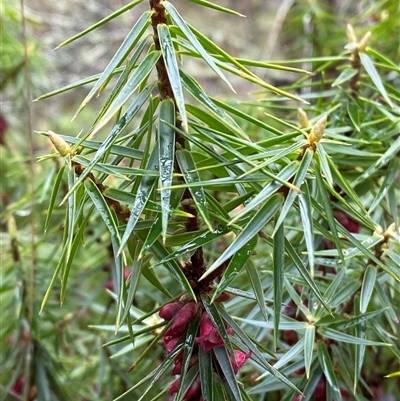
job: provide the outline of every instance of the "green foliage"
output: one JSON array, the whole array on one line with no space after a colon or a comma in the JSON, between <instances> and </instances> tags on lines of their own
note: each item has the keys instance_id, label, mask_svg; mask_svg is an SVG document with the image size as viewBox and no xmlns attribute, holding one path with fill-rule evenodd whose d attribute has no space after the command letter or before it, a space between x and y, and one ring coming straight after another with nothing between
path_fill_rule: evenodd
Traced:
<instances>
[{"instance_id":1,"label":"green foliage","mask_svg":"<svg viewBox=\"0 0 400 401\"><path fill-rule=\"evenodd\" d=\"M400 358L398 334L400 264L399 255L398 171L400 150L399 125L399 68L379 43L385 43L394 24L394 5L383 2L361 10L365 19L381 14L380 21L370 22L372 35L357 37L351 26L346 27L335 22L324 2L296 2L282 27L283 36L297 29L300 17L314 28L311 54L274 64L238 58L228 54L191 25L172 2L150 0L150 10L142 13L103 72L39 97L43 99L91 83L95 84L77 109L76 116L99 94L102 106L91 125L76 136L39 132L49 137L57 152L43 158L42 163L53 164L42 182L34 182L34 199L17 199L13 185L6 188L11 199L3 216L9 220L2 241L9 251L5 259L0 301L15 314L2 328L3 344L8 341L2 378L5 400L19 397L44 400L91 399L167 399L214 400L301 400L360 400L377 399L379 393L400 397L396 379ZM240 102L234 93L223 100L208 94L196 79L184 71L186 58L192 58L234 90L228 77L235 76L258 87L259 91ZM279 70L296 76L285 88L277 88L250 71L251 66ZM27 219L18 219L18 212L28 204L43 220L44 235L38 234ZM76 40L143 2L135 1L60 45ZM190 0L200 6L235 15L240 14L212 2ZM37 256L30 256L36 281L23 264L32 245ZM73 314L60 314L58 302L73 309ZM335 28L336 41L329 38L328 25ZM180 378L172 385L171 365Z\"/></svg>"}]
</instances>

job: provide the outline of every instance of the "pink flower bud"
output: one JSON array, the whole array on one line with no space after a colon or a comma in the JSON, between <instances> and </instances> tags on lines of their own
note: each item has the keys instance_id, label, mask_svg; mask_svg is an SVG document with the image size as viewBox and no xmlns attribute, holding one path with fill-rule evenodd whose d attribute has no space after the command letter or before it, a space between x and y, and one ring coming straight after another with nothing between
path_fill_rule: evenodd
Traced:
<instances>
[{"instance_id":1,"label":"pink flower bud","mask_svg":"<svg viewBox=\"0 0 400 401\"><path fill-rule=\"evenodd\" d=\"M247 354L239 350L235 350L234 352L234 356L230 355L229 358L231 362L235 375L239 370L245 363L250 356L251 356L251 352L247 353Z\"/></svg>"},{"instance_id":2,"label":"pink flower bud","mask_svg":"<svg viewBox=\"0 0 400 401\"><path fill-rule=\"evenodd\" d=\"M166 336L164 335L163 339L165 348L168 353L172 351L177 343L179 342L180 337Z\"/></svg>"},{"instance_id":3,"label":"pink flower bud","mask_svg":"<svg viewBox=\"0 0 400 401\"><path fill-rule=\"evenodd\" d=\"M201 345L206 352L217 346L223 346L224 342L223 340L214 326L211 319L207 313L203 313L200 320L200 336L196 337L196 342ZM232 332L231 328L227 330L228 335Z\"/></svg>"},{"instance_id":4,"label":"pink flower bud","mask_svg":"<svg viewBox=\"0 0 400 401\"><path fill-rule=\"evenodd\" d=\"M159 314L160 317L168 321L169 321L174 318L178 311L183 307L184 303L180 301L176 301L176 302L169 303L165 305L160 309Z\"/></svg>"},{"instance_id":5,"label":"pink flower bud","mask_svg":"<svg viewBox=\"0 0 400 401\"><path fill-rule=\"evenodd\" d=\"M178 312L175 317L171 326L164 335L169 336L181 336L185 332L187 327L189 323L195 316L200 305L194 302L189 302L182 307Z\"/></svg>"},{"instance_id":6,"label":"pink flower bud","mask_svg":"<svg viewBox=\"0 0 400 401\"><path fill-rule=\"evenodd\" d=\"M201 388L200 376L198 375L188 389L183 399L187 400L195 396L200 392Z\"/></svg>"},{"instance_id":7,"label":"pink flower bud","mask_svg":"<svg viewBox=\"0 0 400 401\"><path fill-rule=\"evenodd\" d=\"M180 374L182 370L183 362L183 352L182 352L175 358L174 362L174 366L171 374L174 375ZM198 354L194 354L193 356L192 354L189 364L189 368L193 366L194 364L198 362Z\"/></svg>"},{"instance_id":8,"label":"pink flower bud","mask_svg":"<svg viewBox=\"0 0 400 401\"><path fill-rule=\"evenodd\" d=\"M200 392L201 388L200 376L198 375L188 389L183 398L184 400L188 400L191 398L195 396ZM173 382L171 386L168 390L168 394L174 394L178 392L180 384L180 377Z\"/></svg>"}]
</instances>

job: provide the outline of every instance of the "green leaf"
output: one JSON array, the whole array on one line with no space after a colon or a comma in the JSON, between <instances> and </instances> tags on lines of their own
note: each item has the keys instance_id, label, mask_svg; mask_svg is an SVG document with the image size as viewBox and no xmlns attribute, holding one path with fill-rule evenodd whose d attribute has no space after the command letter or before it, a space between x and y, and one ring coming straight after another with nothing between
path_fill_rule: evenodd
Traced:
<instances>
[{"instance_id":1,"label":"green leaf","mask_svg":"<svg viewBox=\"0 0 400 401\"><path fill-rule=\"evenodd\" d=\"M306 374L307 380L310 376L310 373L311 365L314 353L315 330L315 326L310 324L311 325L308 325L305 332L304 341L304 358L305 364Z\"/></svg>"},{"instance_id":2,"label":"green leaf","mask_svg":"<svg viewBox=\"0 0 400 401\"><path fill-rule=\"evenodd\" d=\"M231 231L230 229L219 225L212 231L206 231L200 234L195 238L189 242L186 243L181 247L175 251L170 254L168 254L166 258L160 260L159 264L161 264L171 260L176 259L184 254L192 252L210 242L226 234Z\"/></svg>"},{"instance_id":3,"label":"green leaf","mask_svg":"<svg viewBox=\"0 0 400 401\"><path fill-rule=\"evenodd\" d=\"M116 328L119 329L121 322L121 317L123 304L122 300L124 289L124 274L123 269L124 269L122 257L118 252L120 245L120 239L117 222L115 221L114 216L99 189L91 179L87 179L84 184L85 188L93 203L103 220L110 234L111 241L113 250L118 292L118 310L116 318Z\"/></svg>"},{"instance_id":4,"label":"green leaf","mask_svg":"<svg viewBox=\"0 0 400 401\"><path fill-rule=\"evenodd\" d=\"M316 163L314 163L315 169L315 176L317 180L317 185L318 189L322 202L323 207L322 211L326 214L321 215L328 221L328 223L332 233L334 242L337 250L338 250L342 263L344 263L344 258L342 249L340 241L338 235L337 231L336 224L333 214L330 201L325 189L321 172L319 168ZM312 203L315 204L315 202Z\"/></svg>"},{"instance_id":5,"label":"green leaf","mask_svg":"<svg viewBox=\"0 0 400 401\"><path fill-rule=\"evenodd\" d=\"M345 68L331 85L332 87L339 86L348 81L358 73L358 70L350 68Z\"/></svg>"},{"instance_id":6,"label":"green leaf","mask_svg":"<svg viewBox=\"0 0 400 401\"><path fill-rule=\"evenodd\" d=\"M363 214L367 214L365 207L361 201L356 193L349 184L348 182L343 176L331 158L328 158L328 163L333 176L333 179L336 184L358 205L361 210ZM322 173L326 174L322 168L321 164Z\"/></svg>"},{"instance_id":7,"label":"green leaf","mask_svg":"<svg viewBox=\"0 0 400 401\"><path fill-rule=\"evenodd\" d=\"M283 203L283 198L280 194L276 194L271 197L255 215L240 234L235 239L216 261L206 271L201 278L202 280L237 252L254 237L258 234L268 222L272 218Z\"/></svg>"},{"instance_id":8,"label":"green leaf","mask_svg":"<svg viewBox=\"0 0 400 401\"><path fill-rule=\"evenodd\" d=\"M326 379L329 384L335 393L340 394L340 389L339 384L337 379L332 361L328 351L324 343L322 341L318 346L317 352L320 363Z\"/></svg>"},{"instance_id":9,"label":"green leaf","mask_svg":"<svg viewBox=\"0 0 400 401\"><path fill-rule=\"evenodd\" d=\"M398 322L398 318L397 313L395 310L394 306L390 300L388 296L382 286L379 282L379 281L380 280L376 281L375 288L378 295L380 299L383 304L387 309L386 313L387 313L388 317L395 322Z\"/></svg>"},{"instance_id":10,"label":"green leaf","mask_svg":"<svg viewBox=\"0 0 400 401\"><path fill-rule=\"evenodd\" d=\"M301 353L304 352L304 337L303 337L293 346L289 348L288 352L282 356L280 358L274 365L274 368L279 369L280 369L286 365L291 361L295 361L297 356ZM258 381L265 377L269 377L271 374L267 371L263 373L257 378L257 382Z\"/></svg>"},{"instance_id":11,"label":"green leaf","mask_svg":"<svg viewBox=\"0 0 400 401\"><path fill-rule=\"evenodd\" d=\"M142 247L137 246L133 255L131 255L133 262L130 275L129 286L128 290L124 309L121 318L121 322L124 322L127 316L131 309L139 282L141 276L141 272L143 265L143 259L139 260L138 256ZM129 326L129 321L127 323Z\"/></svg>"},{"instance_id":12,"label":"green leaf","mask_svg":"<svg viewBox=\"0 0 400 401\"><path fill-rule=\"evenodd\" d=\"M176 400L181 400L186 393L188 389L198 375L199 373L199 368L198 364L193 365L189 370L190 359L192 355L195 344L196 335L198 331L198 319L192 319L190 322L186 332L183 351L182 365L180 379L180 384L178 392L176 396Z\"/></svg>"},{"instance_id":13,"label":"green leaf","mask_svg":"<svg viewBox=\"0 0 400 401\"><path fill-rule=\"evenodd\" d=\"M314 156L314 152L310 149L307 149L300 163L300 165L293 182L293 185L300 188L304 182L305 176L312 161ZM277 221L275 225L274 231L272 235L273 236L275 235L276 231L283 222L285 218L291 209L293 203L298 193L298 192L291 189L286 197L284 205Z\"/></svg>"},{"instance_id":14,"label":"green leaf","mask_svg":"<svg viewBox=\"0 0 400 401\"><path fill-rule=\"evenodd\" d=\"M332 299L335 295L338 288L341 283L343 286L343 282L346 276L346 269L342 268L335 276L331 283L327 289L324 294L324 298L326 301L328 305L329 305Z\"/></svg>"},{"instance_id":15,"label":"green leaf","mask_svg":"<svg viewBox=\"0 0 400 401\"><path fill-rule=\"evenodd\" d=\"M333 297L330 302L329 305L332 309L336 307L342 303L351 296L355 296L354 295L361 285L359 281L351 281L349 282L348 282L339 289Z\"/></svg>"},{"instance_id":16,"label":"green leaf","mask_svg":"<svg viewBox=\"0 0 400 401\"><path fill-rule=\"evenodd\" d=\"M269 159L265 160L261 163L255 167L247 171L246 172L243 176L246 176L272 164L273 163L281 160L288 155L301 148L308 143L306 139L301 139L301 140L288 147L287 147L282 150L278 152L274 152L274 156Z\"/></svg>"},{"instance_id":17,"label":"green leaf","mask_svg":"<svg viewBox=\"0 0 400 401\"><path fill-rule=\"evenodd\" d=\"M361 289L360 300L360 312L365 313L367 309L369 303L374 289L377 275L377 270L375 266L369 265L365 272Z\"/></svg>"},{"instance_id":18,"label":"green leaf","mask_svg":"<svg viewBox=\"0 0 400 401\"><path fill-rule=\"evenodd\" d=\"M213 351L218 361L218 363L223 373L224 377L227 381L227 386L228 384L230 390L233 394L235 401L242 401L242 398L240 392L231 363L229 359L228 354L225 347L214 347Z\"/></svg>"},{"instance_id":19,"label":"green leaf","mask_svg":"<svg viewBox=\"0 0 400 401\"><path fill-rule=\"evenodd\" d=\"M96 74L86 78L82 79L55 90L44 94L40 96L33 100L34 102L48 98L57 95L75 88L83 86L90 83L95 82L100 78L102 74L100 73L101 74ZM122 66L115 69L111 74L112 76L120 74L124 72L126 68L126 66Z\"/></svg>"},{"instance_id":20,"label":"green leaf","mask_svg":"<svg viewBox=\"0 0 400 401\"><path fill-rule=\"evenodd\" d=\"M184 99L179 69L174 48L168 26L164 24L157 24L157 30L158 34L163 57L172 91L173 91L176 103L182 122L182 127L184 131L188 132L188 125Z\"/></svg>"},{"instance_id":21,"label":"green leaf","mask_svg":"<svg viewBox=\"0 0 400 401\"><path fill-rule=\"evenodd\" d=\"M166 295L167 297L172 298L171 294L168 290L162 283L162 282L151 265L149 264L151 263L147 263L141 268L141 273L146 280L162 293Z\"/></svg>"},{"instance_id":22,"label":"green leaf","mask_svg":"<svg viewBox=\"0 0 400 401\"><path fill-rule=\"evenodd\" d=\"M352 188L355 188L358 184L366 179L371 177L382 167L388 163L392 158L396 156L400 149L400 136L396 140L382 156L371 166L355 179L351 184Z\"/></svg>"},{"instance_id":23,"label":"green leaf","mask_svg":"<svg viewBox=\"0 0 400 401\"><path fill-rule=\"evenodd\" d=\"M395 180L397 174L400 169L400 158L393 158L390 162L387 168L384 180L380 186L379 190L374 199L368 211L368 215L370 215L380 203L381 201L386 195L393 184Z\"/></svg>"},{"instance_id":24,"label":"green leaf","mask_svg":"<svg viewBox=\"0 0 400 401\"><path fill-rule=\"evenodd\" d=\"M134 71L122 89L115 98L112 104L108 108L100 120L98 121L91 134L93 136L99 131L120 111L123 106L129 99L139 86L153 69L161 55L161 51L152 51L145 57Z\"/></svg>"},{"instance_id":25,"label":"green leaf","mask_svg":"<svg viewBox=\"0 0 400 401\"><path fill-rule=\"evenodd\" d=\"M133 8L138 4L142 2L144 0L136 0L129 3L106 17L78 34L75 35L69 39L63 42L55 48L57 49L70 43L81 37L94 30L115 18L127 11L131 10Z\"/></svg>"},{"instance_id":26,"label":"green leaf","mask_svg":"<svg viewBox=\"0 0 400 401\"><path fill-rule=\"evenodd\" d=\"M232 400L227 400L222 381L222 379L217 376L214 376L213 379L213 394L214 400L221 400L226 401L230 401Z\"/></svg>"},{"instance_id":27,"label":"green leaf","mask_svg":"<svg viewBox=\"0 0 400 401\"><path fill-rule=\"evenodd\" d=\"M47 210L45 223L44 226L44 232L46 233L48 229L50 220L54 207L59 188L62 181L63 174L66 166L64 166L66 165L62 166L58 172L55 180L53 186L49 201L49 205Z\"/></svg>"},{"instance_id":28,"label":"green leaf","mask_svg":"<svg viewBox=\"0 0 400 401\"><path fill-rule=\"evenodd\" d=\"M115 125L108 136L102 143L91 161L88 165L82 172L72 187L64 197L63 202L68 198L85 179L90 173L94 167L108 152L117 138L126 128L141 108L149 96L154 87L154 84L149 84L139 95ZM139 130L137 134L139 134Z\"/></svg>"},{"instance_id":29,"label":"green leaf","mask_svg":"<svg viewBox=\"0 0 400 401\"><path fill-rule=\"evenodd\" d=\"M76 253L83 241L83 237L84 231L89 221L93 207L87 214L86 218L82 222L77 232L75 233L71 247L69 256L70 257L66 258L65 265L63 271L60 294L60 303L62 304L64 303L69 273Z\"/></svg>"},{"instance_id":30,"label":"green leaf","mask_svg":"<svg viewBox=\"0 0 400 401\"><path fill-rule=\"evenodd\" d=\"M118 253L120 253L131 235L148 201L153 190L154 186L156 182L156 177L148 176L144 176L141 180L135 199L135 201L132 207L131 212L125 231L123 235ZM154 170L158 170L159 168L158 145L157 147L157 143L151 154L147 163L147 169Z\"/></svg>"},{"instance_id":31,"label":"green leaf","mask_svg":"<svg viewBox=\"0 0 400 401\"><path fill-rule=\"evenodd\" d=\"M282 187L281 183L273 181L268 184L249 202L245 206L229 223L230 225L232 224L245 215L256 208L262 202L267 199L279 189ZM295 161L286 166L278 175L279 178L287 182L298 170L299 166L299 162Z\"/></svg>"},{"instance_id":32,"label":"green leaf","mask_svg":"<svg viewBox=\"0 0 400 401\"><path fill-rule=\"evenodd\" d=\"M169 14L174 23L175 23L193 46L203 59L213 70L228 86L234 93L235 91L225 76L215 63L212 57L209 55L207 53L196 37L173 5L167 1L163 1L163 5Z\"/></svg>"},{"instance_id":33,"label":"green leaf","mask_svg":"<svg viewBox=\"0 0 400 401\"><path fill-rule=\"evenodd\" d=\"M217 106L205 92L194 78L186 74L182 71L180 71L182 82L186 90L201 104L214 114L217 119L240 137L248 140L248 136L238 125L233 119Z\"/></svg>"},{"instance_id":34,"label":"green leaf","mask_svg":"<svg viewBox=\"0 0 400 401\"><path fill-rule=\"evenodd\" d=\"M310 275L310 274L304 265L303 262L298 255L288 239L286 237L285 242L285 247L286 251L291 259L291 260L297 269L308 285L315 294L325 308L329 311L328 307L316 284Z\"/></svg>"},{"instance_id":35,"label":"green leaf","mask_svg":"<svg viewBox=\"0 0 400 401\"><path fill-rule=\"evenodd\" d=\"M260 276L252 260L250 258L245 266L246 268L247 274L249 278L252 287L258 304L262 314L267 322L268 320L268 314L265 303L264 290L263 285L261 281ZM254 237L253 240L258 238Z\"/></svg>"},{"instance_id":36,"label":"green leaf","mask_svg":"<svg viewBox=\"0 0 400 401\"><path fill-rule=\"evenodd\" d=\"M240 77L263 87L278 94L303 103L307 103L302 99L288 92L282 90L267 83L241 64L239 60L231 56L200 32L192 26L188 25L189 29L194 33L195 37L200 42L199 45L207 49L209 53L217 56L212 58L215 60L216 68L220 67ZM203 56L191 40L188 38L192 45L202 58ZM193 56L196 56L191 48L189 48ZM183 34L187 36L185 31L181 29ZM189 47L182 43L183 47L187 48ZM237 68L233 68L230 64L234 65Z\"/></svg>"},{"instance_id":37,"label":"green leaf","mask_svg":"<svg viewBox=\"0 0 400 401\"><path fill-rule=\"evenodd\" d=\"M211 302L213 302L239 274L245 266L251 255L257 243L257 237L254 237L246 244L236 253L235 253L230 261L228 266L224 272L216 289ZM261 302L265 306L264 296Z\"/></svg>"},{"instance_id":38,"label":"green leaf","mask_svg":"<svg viewBox=\"0 0 400 401\"><path fill-rule=\"evenodd\" d=\"M357 248L364 255L371 259L375 264L383 269L383 270L397 281L400 281L400 276L398 272L395 272L390 269L365 246L359 241L350 233L338 222L337 227L339 232L343 236ZM374 238L375 236L378 243L379 241L380 235L374 235L372 240L375 240Z\"/></svg>"},{"instance_id":39,"label":"green leaf","mask_svg":"<svg viewBox=\"0 0 400 401\"><path fill-rule=\"evenodd\" d=\"M376 346L390 346L390 344L373 341L371 341L353 336L333 329L328 327L322 327L317 331L323 336L329 338L336 341L359 345Z\"/></svg>"},{"instance_id":40,"label":"green leaf","mask_svg":"<svg viewBox=\"0 0 400 401\"><path fill-rule=\"evenodd\" d=\"M158 172L137 168L128 167L110 164L100 162L93 165L91 169L96 171L103 172L107 176L115 176L121 179L125 180L129 180L128 176L158 176ZM74 155L74 161L82 166L87 168L92 161L88 159L79 155Z\"/></svg>"},{"instance_id":41,"label":"green leaf","mask_svg":"<svg viewBox=\"0 0 400 401\"><path fill-rule=\"evenodd\" d=\"M196 170L196 166L192 156L190 152L184 149L176 151L176 158L177 160L186 183L200 182L200 177ZM196 204L196 206L209 230L213 232L213 226L211 221L209 215L206 199L203 188L201 187L197 189L188 188Z\"/></svg>"},{"instance_id":42,"label":"green leaf","mask_svg":"<svg viewBox=\"0 0 400 401\"><path fill-rule=\"evenodd\" d=\"M173 99L166 99L161 102L160 108L159 123L158 133L159 131L159 159L160 179L161 189L170 186L172 183L174 169L175 141L175 130L170 127L170 125L165 125L164 120L173 126L175 125L175 109ZM161 193L162 219L162 234L164 244L168 226L168 222L171 211L170 199L171 197L171 190L163 190Z\"/></svg>"},{"instance_id":43,"label":"green leaf","mask_svg":"<svg viewBox=\"0 0 400 401\"><path fill-rule=\"evenodd\" d=\"M222 12L234 15L241 17L245 17L244 15L236 11L220 6L205 0L188 0L194 3L198 4L202 6L217 10Z\"/></svg>"},{"instance_id":44,"label":"green leaf","mask_svg":"<svg viewBox=\"0 0 400 401\"><path fill-rule=\"evenodd\" d=\"M95 94L101 92L109 81L117 67L119 67L142 36L149 24L149 21L152 15L152 11L148 11L143 13L126 37L124 41L111 60L89 93L82 102L75 115L76 115L88 104Z\"/></svg>"},{"instance_id":45,"label":"green leaf","mask_svg":"<svg viewBox=\"0 0 400 401\"><path fill-rule=\"evenodd\" d=\"M161 217L158 213L154 218L153 223L149 231L145 241L143 245L142 251L139 257L142 257L142 254L149 249L153 243L157 240L162 233L162 226ZM183 190L177 190L172 192L172 195L170 200L170 204L171 210L175 209L178 205L182 197ZM165 246L171 246L171 241L167 241L172 237L170 237L162 240ZM184 243L185 243L191 240L187 238L188 233L184 233L185 238ZM198 235L197 231L195 235Z\"/></svg>"},{"instance_id":46,"label":"green leaf","mask_svg":"<svg viewBox=\"0 0 400 401\"><path fill-rule=\"evenodd\" d=\"M360 52L359 55L363 66L378 90L382 96L386 101L389 105L389 106L393 108L393 105L386 90L378 73L371 59L366 53Z\"/></svg>"},{"instance_id":47,"label":"green leaf","mask_svg":"<svg viewBox=\"0 0 400 401\"><path fill-rule=\"evenodd\" d=\"M285 267L284 235L284 225L281 225L278 229L273 239L273 289L274 311L274 349L276 350L278 341L279 333L279 326L281 314L281 308L283 297L283 279Z\"/></svg>"},{"instance_id":48,"label":"green leaf","mask_svg":"<svg viewBox=\"0 0 400 401\"><path fill-rule=\"evenodd\" d=\"M141 392L141 396L137 401L141 401L145 400L148 393L154 386L158 380L167 370L177 355L181 350L182 346L177 346L165 357L161 364L148 375L144 378L138 382L129 390L123 394L119 397L117 397L114 401L121 399L131 391L150 378L152 378L146 389Z\"/></svg>"},{"instance_id":49,"label":"green leaf","mask_svg":"<svg viewBox=\"0 0 400 401\"><path fill-rule=\"evenodd\" d=\"M123 72L119 77L116 83L112 88L106 99L91 128L89 131L82 139L86 139L90 135L95 128L96 124L99 122L109 109L113 101L117 98L118 94L122 91L125 85L129 78L129 74L131 74L134 69L138 67L137 63L147 43L147 38L145 37L136 47L132 55L127 62L125 68ZM120 115L120 110L116 114L116 119L117 121Z\"/></svg>"},{"instance_id":50,"label":"green leaf","mask_svg":"<svg viewBox=\"0 0 400 401\"><path fill-rule=\"evenodd\" d=\"M213 401L213 375L211 353L209 352L205 352L202 347L199 347L199 368L201 384L202 395L205 401Z\"/></svg>"},{"instance_id":51,"label":"green leaf","mask_svg":"<svg viewBox=\"0 0 400 401\"><path fill-rule=\"evenodd\" d=\"M300 212L306 245L308 257L308 261L310 269L310 274L313 279L314 275L314 237L312 221L312 213L310 209L311 203L311 199L309 190L307 185L305 183L304 187L306 188L305 194L299 194L299 200Z\"/></svg>"},{"instance_id":52,"label":"green leaf","mask_svg":"<svg viewBox=\"0 0 400 401\"><path fill-rule=\"evenodd\" d=\"M114 154L120 155L128 158L140 160L143 156L143 152L136 149L132 149L125 146L118 145L114 145L109 149L109 153ZM81 138L72 137L63 135L58 135L62 138L68 143L73 144L77 144L79 143L82 148L85 148L97 150L102 146L103 142L87 140L82 141ZM143 133L141 129L136 132L138 137ZM47 136L48 134L43 132L42 134Z\"/></svg>"},{"instance_id":53,"label":"green leaf","mask_svg":"<svg viewBox=\"0 0 400 401\"><path fill-rule=\"evenodd\" d=\"M279 136L279 138L275 138L272 140L278 140L278 144L279 143L283 142L285 135L282 135L282 132L274 127L267 124L249 114L242 111L238 108L223 102L217 98L211 97L212 101L219 107L248 122L253 124L258 127L262 128L264 130L268 133L272 133ZM285 134L289 136L287 139L291 139L293 135L298 136L298 132L294 134ZM276 144L273 141L270 145Z\"/></svg>"},{"instance_id":54,"label":"green leaf","mask_svg":"<svg viewBox=\"0 0 400 401\"><path fill-rule=\"evenodd\" d=\"M66 223L65 228L66 234L67 232L67 237L65 245L64 245L67 249L66 258L69 259L72 244L73 240L74 230L74 225L76 218L76 208L77 204L76 200L76 192L68 200L67 210L68 210ZM76 181L75 172L72 168L68 172L68 188L74 188Z\"/></svg>"},{"instance_id":55,"label":"green leaf","mask_svg":"<svg viewBox=\"0 0 400 401\"><path fill-rule=\"evenodd\" d=\"M317 149L317 154L319 161L321 170L324 175L327 182L332 188L334 186L333 181L332 174L330 168L328 159L329 157L326 153L324 148L320 142L316 143Z\"/></svg>"}]
</instances>

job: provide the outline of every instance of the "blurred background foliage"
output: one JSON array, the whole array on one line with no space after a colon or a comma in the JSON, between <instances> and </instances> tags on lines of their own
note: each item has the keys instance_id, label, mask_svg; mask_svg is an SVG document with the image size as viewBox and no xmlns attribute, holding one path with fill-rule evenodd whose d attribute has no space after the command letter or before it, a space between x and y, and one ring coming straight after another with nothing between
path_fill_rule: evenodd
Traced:
<instances>
[{"instance_id":1,"label":"blurred background foliage","mask_svg":"<svg viewBox=\"0 0 400 401\"><path fill-rule=\"evenodd\" d=\"M37 159L53 152L47 140L31 132L50 129L65 135L75 136L95 118L95 111L101 104L97 99L71 123L71 118L87 92L85 87L37 102L30 102L42 94L102 71L130 29L134 20L148 7L146 2L65 48L52 51L62 41L105 17L127 3L121 0L45 2L38 0L25 0L24 22L19 1L3 0L1 4L1 69L0 73L1 109L0 139L1 203L0 261L1 265L0 305L1 311L0 400L51 400L111 400L132 386L163 357L162 349L138 370L126 372L150 338L140 338L136 345L103 347L112 337L112 331L98 330L95 326L110 327L114 324L115 304L106 289L113 289L110 270L113 258L104 228L99 226L86 234L84 247L78 251L72 265L66 299L63 305L59 305L60 286L56 283L44 310L39 314L40 305L58 260L63 228L63 210L55 208L48 231L42 235L53 182L60 167L60 160L52 157L37 164ZM173 2L183 15L201 31L234 56L258 60L305 60L295 63L297 67L313 70L322 63L313 64L308 58L341 55L347 41L345 36L346 24L351 22L360 38L368 31L372 32L371 46L394 62L399 63L399 5L397 1L303 0L280 1L248 0L220 0L215 3L237 10L248 17L242 18L213 12L182 0ZM265 111L283 115L288 112L268 103L268 95L246 82L231 79L238 93L233 101L235 106L273 125L275 121L264 116ZM207 92L231 102L226 88L207 70L190 61L184 69L199 80ZM135 306L147 312L166 300L146 280L141 280ZM281 87L290 87L298 78L295 74L272 70L258 70L259 74L268 82ZM380 400L394 400L400 397L396 381L376 383ZM337 74L336 63L324 70L327 81ZM260 246L257 250L259 267L269 256ZM380 365L385 364L390 358L383 349L378 355ZM256 395L256 400L276 400L279 395ZM175 284L162 276L164 285L173 293ZM249 135L256 140L261 135L252 125ZM150 318L140 324L137 330L155 323ZM306 94L310 87L306 85L298 87L301 94ZM251 383L254 379L249 368L245 380ZM295 111L290 109L290 118L295 119ZM30 378L31 384L25 385L25 378ZM239 313L246 315L246 307ZM240 307L233 303L232 310ZM369 367L375 363L367 360ZM216 249L208 255L221 251Z\"/></svg>"}]
</instances>

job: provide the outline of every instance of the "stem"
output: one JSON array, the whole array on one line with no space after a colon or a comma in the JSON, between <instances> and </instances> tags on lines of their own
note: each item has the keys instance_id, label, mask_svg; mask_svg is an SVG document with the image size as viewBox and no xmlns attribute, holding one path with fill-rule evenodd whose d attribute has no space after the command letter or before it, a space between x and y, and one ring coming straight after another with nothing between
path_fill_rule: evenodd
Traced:
<instances>
[{"instance_id":1,"label":"stem","mask_svg":"<svg viewBox=\"0 0 400 401\"><path fill-rule=\"evenodd\" d=\"M177 110L176 102L165 64L163 57L161 56L156 65L158 77L158 87L161 99L171 98L175 104L175 110ZM165 10L161 3L161 0L149 0L150 6L153 11L151 22L153 28L155 49L161 50L161 46L159 40L157 28L159 24L167 24L167 19ZM191 257L191 265L185 270L194 286L205 270L203 251L200 246ZM194 217L188 218L185 227L187 232L199 231L198 214L197 209L189 204L192 202L183 202L182 209ZM183 136L176 132L176 141L181 148L185 149L185 140ZM189 200L193 199L190 191L186 189L181 200ZM176 119L176 127L181 130L181 119L177 112ZM176 173L181 174L181 171L176 159L174 161L174 169ZM189 267L191 271L189 273Z\"/></svg>"}]
</instances>

